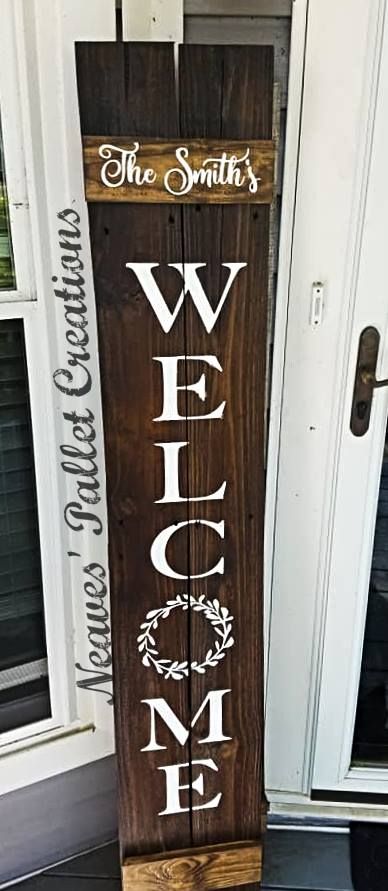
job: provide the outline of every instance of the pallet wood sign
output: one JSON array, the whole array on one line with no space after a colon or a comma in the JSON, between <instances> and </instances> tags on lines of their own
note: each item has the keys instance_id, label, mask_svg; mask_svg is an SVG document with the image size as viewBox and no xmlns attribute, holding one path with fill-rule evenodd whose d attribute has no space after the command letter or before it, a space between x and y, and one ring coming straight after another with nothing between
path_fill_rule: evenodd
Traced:
<instances>
[{"instance_id":1,"label":"pallet wood sign","mask_svg":"<svg viewBox=\"0 0 388 891\"><path fill-rule=\"evenodd\" d=\"M251 145L254 175L262 177L261 161L272 146L273 48L182 45L176 67L172 44L89 43L77 45L77 69L97 307L105 435L112 611L116 730L119 777L119 816L124 888L139 891L201 891L244 886L256 890L260 879L263 814L263 716L262 565L264 496L264 397L269 225L273 152L266 175L266 203L257 203L256 192L240 190L237 204L199 180L194 189L195 203L183 204L179 196L163 197L161 179L153 203L133 197L146 183L92 192L97 144L127 145L128 133L135 144L148 145L147 169L159 167L158 145L163 163L170 164L172 147L196 145L199 153L240 157Z\"/></svg>"},{"instance_id":2,"label":"pallet wood sign","mask_svg":"<svg viewBox=\"0 0 388 891\"><path fill-rule=\"evenodd\" d=\"M219 140L191 139L184 143L180 140L150 140L131 137L117 137L111 142L109 137L91 137L85 136L83 140L84 152L86 197L88 201L105 201L191 203L271 203L274 172L274 146L271 140L251 140L245 143L240 140Z\"/></svg>"}]
</instances>

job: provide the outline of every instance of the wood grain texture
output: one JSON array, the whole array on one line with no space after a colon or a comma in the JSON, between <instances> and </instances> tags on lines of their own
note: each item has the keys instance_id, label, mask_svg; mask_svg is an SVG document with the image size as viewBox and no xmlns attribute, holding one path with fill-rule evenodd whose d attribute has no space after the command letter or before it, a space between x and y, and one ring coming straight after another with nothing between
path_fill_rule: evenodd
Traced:
<instances>
[{"instance_id":1,"label":"wood grain texture","mask_svg":"<svg viewBox=\"0 0 388 891\"><path fill-rule=\"evenodd\" d=\"M158 441L186 440L186 421L155 424L153 420L162 412L162 387L160 366L152 357L185 354L184 316L179 317L169 335L164 334L136 280L125 266L126 261L161 261L158 281L171 308L175 305L182 282L176 272L164 269L167 262L182 261L181 214L165 205L89 204L89 213L99 333L107 483L116 731L119 777L119 819L122 853L127 856L191 844L190 813L158 817L165 806L165 780L161 765L189 762L189 746L181 746L161 720L158 724L158 741L167 750L145 753L140 750L149 743L150 723L149 708L140 701L151 697L165 697L185 727L190 721L188 680L175 683L158 676L154 670L143 667L135 642L147 612L164 604L171 594L171 581L155 571L150 560L150 548L155 535L167 525L187 519L187 504L154 505L163 494L163 452L153 444ZM79 44L77 62L82 127L85 134L103 130L117 136L130 132L173 138L177 135L174 75L173 46L165 44L149 45L117 44ZM159 646L163 654L183 661L188 658L188 616L182 612L173 614L160 630ZM183 532L171 545L170 558L181 572L187 571L188 539Z\"/></svg>"},{"instance_id":2,"label":"wood grain texture","mask_svg":"<svg viewBox=\"0 0 388 891\"><path fill-rule=\"evenodd\" d=\"M216 891L220 889L245 886L250 882L261 880L262 847L259 842L235 842L227 845L216 845L200 848L191 848L170 853L162 857L133 858L124 862L122 870L123 884L123 891L187 891Z\"/></svg>"},{"instance_id":3,"label":"wood grain texture","mask_svg":"<svg viewBox=\"0 0 388 891\"><path fill-rule=\"evenodd\" d=\"M273 46L274 52L274 80L280 87L280 96L281 108L285 113L287 102L290 50L291 18L283 17L265 17L258 15L239 15L240 7L234 15L191 15L185 16L185 43L199 45L207 44L214 45L238 45Z\"/></svg>"},{"instance_id":4,"label":"wood grain texture","mask_svg":"<svg viewBox=\"0 0 388 891\"><path fill-rule=\"evenodd\" d=\"M190 455L189 484L190 493L212 492L226 479L225 500L201 504L201 516L214 521L225 520L225 575L190 581L190 595L217 598L233 613L235 645L214 672L213 686L233 691L224 700L224 730L233 740L220 744L216 759L220 773L208 777L208 796L222 789L224 798L216 811L193 811L193 844L258 837L261 832L263 775L262 562L264 483L264 398L267 282L268 278L269 207L208 207L184 208L184 260L208 263L201 274L205 289L216 302L226 281L221 262L242 261L248 263L234 283L219 320L210 335L206 333L192 304L187 304L186 335L188 352L216 354L224 371L208 378L208 407L214 407L226 398L225 419L189 424ZM208 138L234 138L239 133L246 133L248 138L270 138L272 121L273 49L269 48L183 46L181 50L181 125L184 132L201 133ZM190 563L194 574L198 566L213 565L220 552L219 539L202 528L190 536ZM195 658L213 644L208 625L192 620L190 649ZM210 678L192 675L191 700L193 715L202 700ZM198 746L195 738L191 746L191 758L214 756L214 746ZM188 396L188 414L194 413L192 394Z\"/></svg>"},{"instance_id":5,"label":"wood grain texture","mask_svg":"<svg viewBox=\"0 0 388 891\"><path fill-rule=\"evenodd\" d=\"M86 200L90 202L117 201L137 203L165 203L272 204L274 189L274 143L269 140L207 140L201 139L179 140L146 140L139 134L123 137L114 137L110 134L105 136L87 136L83 138L85 189ZM234 182L224 182L226 175L222 177L222 182L207 184L206 179L195 182L186 194L173 194L166 188L165 179L167 174L169 187L176 193L182 188L182 181L187 173L177 159L176 150L183 146L188 150L187 162L193 171L209 175L214 165L209 163L209 159L238 157L243 159L249 150L248 157L254 176L260 179L256 192L252 192L244 160L239 166L242 182L240 186ZM133 153L137 145L136 162L138 179L126 176L122 185L117 185L121 180L121 168L126 169L128 156L124 152ZM102 181L102 172L106 164L115 167L115 174L112 178L112 186ZM152 183L145 178L145 170L151 172ZM182 174L170 174L178 168ZM119 177L116 171L119 164L120 170Z\"/></svg>"},{"instance_id":6,"label":"wood grain texture","mask_svg":"<svg viewBox=\"0 0 388 891\"><path fill-rule=\"evenodd\" d=\"M264 502L264 392L269 223L268 205L155 205L102 202L88 205L98 314L106 455L116 704L115 708L120 790L120 831L123 856L146 855L168 850L259 838L262 830L263 736L262 550ZM117 138L129 133L175 140L178 136L173 50L169 45L93 44L77 48L82 128L85 136L103 132ZM272 131L273 50L269 47L199 46L180 47L179 121L181 138L216 140L271 140ZM135 640L147 612L184 590L189 596L216 599L234 615L233 636L236 642L218 665L201 674L191 671L188 679L173 683L141 664ZM227 277L226 262L246 263L233 284L219 319L209 335L189 294L170 332L165 335L134 274L124 267L128 261L161 263L155 275L171 310L175 307L182 284L177 272L166 265L179 262L205 264L198 273L213 309L217 306ZM203 742L209 732L209 710L203 710L183 747L160 720L157 741L167 748L156 752L140 752L149 740L149 710L140 700L163 696L187 729L210 691L225 689L223 729L230 740L211 744ZM159 651L182 661L200 661L214 644L215 629L196 611L173 613L158 631ZM185 356L180 383L190 385L206 372L206 400L204 406L190 389L180 394L182 421L154 423L161 411L162 385L160 369L153 356ZM179 793L188 810L172 816L158 816L165 805L165 779L160 766L188 762L187 784L199 776L193 760L214 759L218 770L205 770L205 790L202 802L197 789ZM150 563L150 546L157 532L171 524L197 519L225 523L224 542L203 524L194 522L170 542L169 561L189 579L183 584L159 575ZM181 490L188 499L176 504L155 504L163 496L163 455L154 442L189 442L182 453ZM196 421L195 416L215 409L225 399L224 419ZM194 578L216 563L222 555L225 559L225 574ZM215 356L222 366L222 373L189 356ZM202 501L225 481L227 486L223 500ZM222 792L218 808L202 809L198 806ZM245 880L257 889L258 873ZM237 879L213 888L240 886Z\"/></svg>"}]
</instances>

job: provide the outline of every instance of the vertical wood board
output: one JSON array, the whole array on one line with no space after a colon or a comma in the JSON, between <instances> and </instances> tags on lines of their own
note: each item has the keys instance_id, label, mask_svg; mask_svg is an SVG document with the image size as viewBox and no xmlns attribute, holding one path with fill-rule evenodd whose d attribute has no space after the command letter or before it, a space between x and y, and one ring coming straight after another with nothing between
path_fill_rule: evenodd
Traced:
<instances>
[{"instance_id":1,"label":"vertical wood board","mask_svg":"<svg viewBox=\"0 0 388 891\"><path fill-rule=\"evenodd\" d=\"M265 360L266 322L266 303L268 280L269 206L203 207L183 208L183 236L185 260L207 262L202 279L207 293L218 295L226 282L222 262L244 260L247 265L237 279L220 320L209 336L203 327L191 301L187 306L187 353L210 352L218 357L223 372L212 377L208 405L217 405L226 398L224 421L212 420L203 425L189 421L191 460L189 466L189 491L194 493L211 492L226 479L225 500L205 503L200 516L225 521L225 576L191 581L190 592L195 599L203 592L209 599L218 598L234 615L235 645L217 669L217 686L233 691L225 700L225 725L239 728L239 739L223 743L220 770L226 819L221 806L215 811L193 812L193 840L196 845L229 840L255 837L259 833L261 809L263 708L262 703L262 554L264 490L263 467L264 439L263 433ZM181 50L181 125L184 133L232 139L243 133L248 138L266 139L272 136L273 48L239 47L205 47L185 45ZM219 546L212 533L196 535L195 530L190 540L190 559L193 569L216 556ZM203 675L194 675L191 686L192 708L194 715L206 693L208 678ZM193 624L191 646L194 656L213 642L208 626L205 645L203 625ZM203 746L193 739L192 756L203 757ZM219 776L209 777L210 791L216 792ZM194 412L193 398L189 393L188 408ZM200 98L206 92L207 104ZM196 506L190 505L191 517ZM211 745L206 754L211 757Z\"/></svg>"},{"instance_id":2,"label":"vertical wood board","mask_svg":"<svg viewBox=\"0 0 388 891\"><path fill-rule=\"evenodd\" d=\"M162 774L155 773L162 763L189 761L189 746L181 747L161 724L159 736L168 749L163 757L140 752L147 743L147 709L140 700L164 695L185 725L189 724L189 682L173 685L142 666L136 640L147 611L165 603L171 590L167 581L155 573L148 555L153 538L164 525L186 519L186 505L165 505L153 511L153 501L163 495L162 451L154 446L156 439L186 439L186 423L182 422L156 433L153 420L161 411L160 369L152 356L182 353L185 339L182 316L167 338L156 323L135 279L126 270L127 260L165 262L166 257L182 260L180 215L166 206L135 206L127 204L88 205L98 317L107 479L115 698L116 735L119 773L120 838L124 854L142 853L191 844L189 813L178 822L167 815L162 822L158 814L163 808ZM174 138L178 126L175 99L173 48L169 45L87 44L78 47L77 61L82 129L84 134L95 132L99 125L115 136L129 131ZM180 662L188 658L188 622L186 613L169 618L168 633L176 643L173 653ZM173 306L177 298L179 278L162 272L159 281ZM179 566L186 569L188 537L178 540L174 556Z\"/></svg>"}]
</instances>

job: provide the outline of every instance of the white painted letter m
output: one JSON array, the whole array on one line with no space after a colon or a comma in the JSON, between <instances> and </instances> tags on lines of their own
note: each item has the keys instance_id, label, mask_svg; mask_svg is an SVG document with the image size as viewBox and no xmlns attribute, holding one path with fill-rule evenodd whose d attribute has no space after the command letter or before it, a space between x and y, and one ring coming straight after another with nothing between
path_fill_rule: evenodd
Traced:
<instances>
[{"instance_id":1,"label":"white painted letter m","mask_svg":"<svg viewBox=\"0 0 388 891\"><path fill-rule=\"evenodd\" d=\"M188 741L190 731L180 721L164 698L141 700L149 706L151 715L150 743L140 751L153 751L165 749L168 746L158 745L156 738L156 713L160 716L171 732L182 746ZM208 704L209 706L209 732L206 738L199 740L200 744L221 742L232 738L223 734L223 696L232 691L227 689L209 692L199 708L190 725L192 729Z\"/></svg>"}]
</instances>

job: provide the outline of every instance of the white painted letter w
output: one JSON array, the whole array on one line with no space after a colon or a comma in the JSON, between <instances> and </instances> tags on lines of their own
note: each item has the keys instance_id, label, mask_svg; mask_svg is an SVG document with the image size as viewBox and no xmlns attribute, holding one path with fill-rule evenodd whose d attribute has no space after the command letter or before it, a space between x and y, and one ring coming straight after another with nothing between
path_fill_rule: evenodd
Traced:
<instances>
[{"instance_id":1,"label":"white painted letter w","mask_svg":"<svg viewBox=\"0 0 388 891\"><path fill-rule=\"evenodd\" d=\"M164 331L168 333L177 318L186 294L190 293L194 304L202 320L207 333L211 332L220 314L231 287L240 270L247 266L245 262L224 263L221 265L229 269L229 276L215 311L213 310L197 274L198 269L204 267L206 263L171 263L166 265L177 270L182 276L184 285L174 310L170 311L154 278L152 270L161 264L155 263L132 263L128 262L125 266L134 272Z\"/></svg>"}]
</instances>

